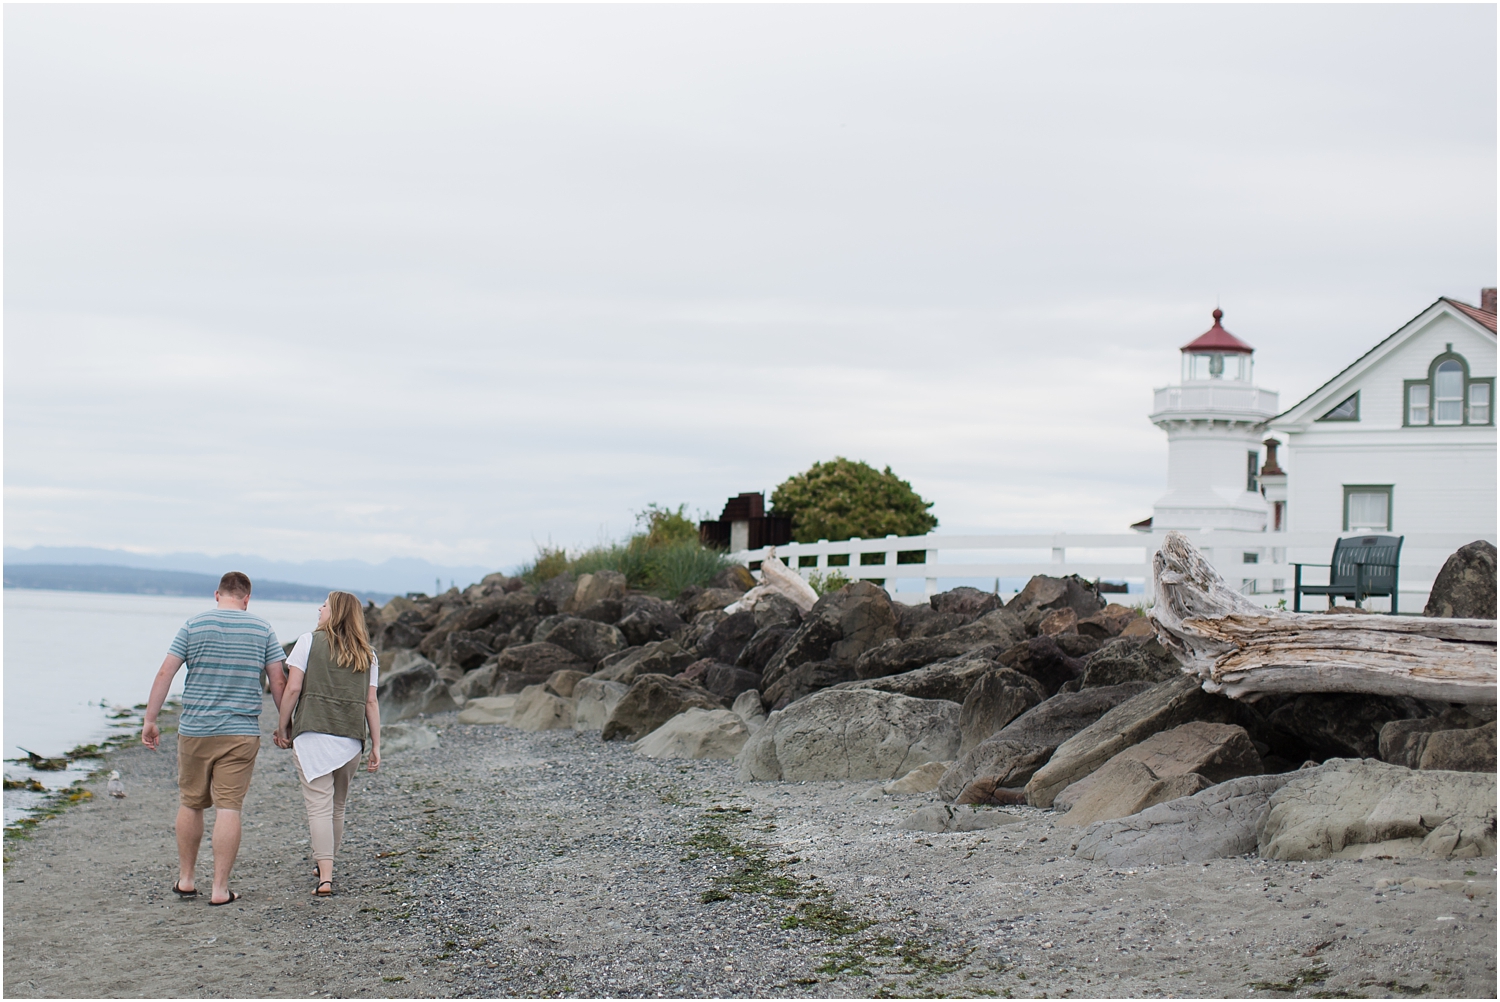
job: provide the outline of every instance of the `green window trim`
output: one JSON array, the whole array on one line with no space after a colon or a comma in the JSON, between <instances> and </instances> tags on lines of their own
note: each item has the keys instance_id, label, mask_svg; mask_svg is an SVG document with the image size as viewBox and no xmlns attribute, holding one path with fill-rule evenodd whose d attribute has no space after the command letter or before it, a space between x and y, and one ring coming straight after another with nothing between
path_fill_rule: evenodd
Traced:
<instances>
[{"instance_id":1,"label":"green window trim","mask_svg":"<svg viewBox=\"0 0 1500 1002\"><path fill-rule=\"evenodd\" d=\"M1429 364L1427 379L1403 380L1401 407L1402 427L1434 427L1491 426L1495 424L1495 377L1472 377L1467 359L1452 350L1452 343L1447 343L1445 352L1438 355ZM1462 392L1462 421L1455 424L1438 424L1435 419L1436 405L1433 389L1438 366L1449 360L1457 361L1462 367L1464 376ZM1470 387L1477 384L1487 384L1489 388L1489 407L1485 422L1470 422ZM1428 387L1426 411L1427 421L1412 423L1411 418L1411 389L1414 385ZM1318 420L1331 420L1326 417Z\"/></svg>"},{"instance_id":2,"label":"green window trim","mask_svg":"<svg viewBox=\"0 0 1500 1002\"><path fill-rule=\"evenodd\" d=\"M1384 527L1374 531L1381 531L1390 532L1394 523L1393 510L1393 485L1343 485L1342 525L1344 533L1351 531L1349 514L1351 494L1384 494L1386 498L1386 522Z\"/></svg>"}]
</instances>

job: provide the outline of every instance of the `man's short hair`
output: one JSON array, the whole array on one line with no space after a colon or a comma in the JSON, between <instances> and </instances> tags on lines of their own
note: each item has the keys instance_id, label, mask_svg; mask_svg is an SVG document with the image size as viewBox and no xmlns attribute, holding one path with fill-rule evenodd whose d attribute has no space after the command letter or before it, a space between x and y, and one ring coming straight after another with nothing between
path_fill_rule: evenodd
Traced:
<instances>
[{"instance_id":1,"label":"man's short hair","mask_svg":"<svg viewBox=\"0 0 1500 1002\"><path fill-rule=\"evenodd\" d=\"M248 597L252 590L251 582L246 574L236 571L231 571L223 575L219 583L218 590L221 592L234 595L238 597Z\"/></svg>"}]
</instances>

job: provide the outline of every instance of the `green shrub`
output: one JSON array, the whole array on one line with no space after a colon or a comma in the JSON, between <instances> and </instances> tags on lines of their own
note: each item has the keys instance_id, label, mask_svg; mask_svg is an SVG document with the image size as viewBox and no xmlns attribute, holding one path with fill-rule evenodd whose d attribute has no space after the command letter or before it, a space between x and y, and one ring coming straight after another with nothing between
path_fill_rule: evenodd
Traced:
<instances>
[{"instance_id":1,"label":"green shrub","mask_svg":"<svg viewBox=\"0 0 1500 1002\"><path fill-rule=\"evenodd\" d=\"M820 539L843 540L855 537L872 539L894 534L908 537L928 533L939 524L937 518L928 511L934 504L923 500L907 482L897 477L888 465L882 472L868 464L837 457L830 462L813 464L806 472L795 475L776 488L771 497L774 514L792 518L794 538L800 542L815 542Z\"/></svg>"},{"instance_id":2,"label":"green shrub","mask_svg":"<svg viewBox=\"0 0 1500 1002\"><path fill-rule=\"evenodd\" d=\"M564 572L580 575L605 570L617 571L625 576L629 587L649 592L664 598L674 598L687 587L704 585L732 563L720 552L699 545L697 525L687 516L685 504L674 510L653 504L637 514L637 531L622 543L599 544L571 555L561 548L539 545L536 559L522 567L521 576L532 584L540 584Z\"/></svg>"},{"instance_id":3,"label":"green shrub","mask_svg":"<svg viewBox=\"0 0 1500 1002\"><path fill-rule=\"evenodd\" d=\"M832 570L825 575L816 571L809 575L808 581L810 585L820 597L830 592L834 592L851 583L851 579L838 570Z\"/></svg>"}]
</instances>

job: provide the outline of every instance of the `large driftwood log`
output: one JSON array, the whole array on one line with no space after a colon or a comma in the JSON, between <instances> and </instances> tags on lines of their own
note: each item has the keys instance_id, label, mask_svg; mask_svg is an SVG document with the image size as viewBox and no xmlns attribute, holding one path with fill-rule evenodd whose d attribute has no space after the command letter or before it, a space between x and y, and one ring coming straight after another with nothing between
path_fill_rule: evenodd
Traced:
<instances>
[{"instance_id":1,"label":"large driftwood log","mask_svg":"<svg viewBox=\"0 0 1500 1002\"><path fill-rule=\"evenodd\" d=\"M1408 696L1442 702L1496 703L1496 622L1492 620L1420 618L1371 615L1287 613L1260 608L1232 589L1181 533L1169 532L1154 560L1155 604L1149 614L1160 640L1182 660L1185 671L1199 676L1204 689L1234 697L1275 692L1357 692Z\"/></svg>"}]
</instances>

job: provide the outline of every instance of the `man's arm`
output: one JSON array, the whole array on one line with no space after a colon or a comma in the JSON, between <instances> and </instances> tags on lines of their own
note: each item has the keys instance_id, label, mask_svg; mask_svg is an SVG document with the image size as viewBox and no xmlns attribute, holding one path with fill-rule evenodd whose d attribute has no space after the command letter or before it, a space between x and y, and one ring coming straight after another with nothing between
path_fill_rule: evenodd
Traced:
<instances>
[{"instance_id":1,"label":"man's arm","mask_svg":"<svg viewBox=\"0 0 1500 1002\"><path fill-rule=\"evenodd\" d=\"M286 683L285 663L283 659L268 663L265 667L268 680L270 694L276 707L279 712Z\"/></svg>"},{"instance_id":2,"label":"man's arm","mask_svg":"<svg viewBox=\"0 0 1500 1002\"><path fill-rule=\"evenodd\" d=\"M185 662L181 657L169 654L165 658L153 682L145 715L142 736L143 745L152 750L158 750L160 738L160 731L157 725L157 717L168 694L173 678Z\"/></svg>"}]
</instances>

